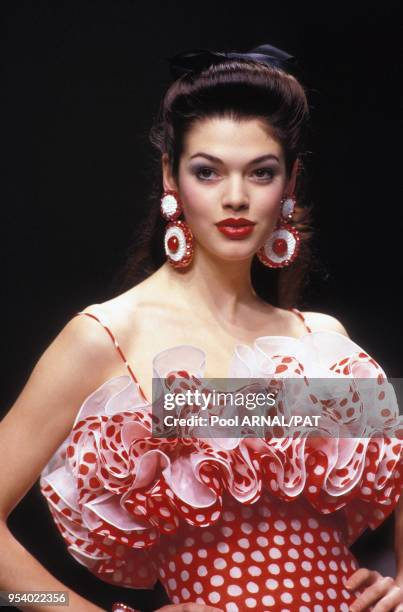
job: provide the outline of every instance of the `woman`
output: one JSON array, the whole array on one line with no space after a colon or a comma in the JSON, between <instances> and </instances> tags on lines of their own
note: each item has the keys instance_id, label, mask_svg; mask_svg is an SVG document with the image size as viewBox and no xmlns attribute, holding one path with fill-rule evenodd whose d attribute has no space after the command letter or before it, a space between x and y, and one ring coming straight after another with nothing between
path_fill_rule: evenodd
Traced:
<instances>
[{"instance_id":1,"label":"woman","mask_svg":"<svg viewBox=\"0 0 403 612\"><path fill-rule=\"evenodd\" d=\"M402 548L402 504L399 498L403 481L401 427L392 394L380 365L349 338L343 325L334 317L319 313L302 313L294 307L308 267L308 214L297 200L299 169L308 119L308 105L302 85L288 72L289 55L266 44L248 53L189 52L170 59L175 80L167 92L151 136L161 156L159 206L149 213L153 229L150 243L152 268L146 268L140 244L134 258L149 275L117 296L101 304L92 304L72 318L44 353L14 406L0 425L0 444L5 451L0 485L2 526L1 589L63 589L63 585L28 555L6 528L6 517L41 473L41 489L57 526L74 558L104 581L132 589L148 589L160 579L172 604L161 609L174 611L243 610L403 610L403 559L398 553L398 570L395 579L360 567L348 547L368 525L374 530L396 507L397 553ZM206 389L200 378L256 378L274 381L305 378L303 409L326 417L325 425L299 437L274 430L263 437L199 436L178 426L173 437L159 435L157 416L150 411L156 395L152 377L175 395L180 389ZM337 403L314 395L308 378L356 379ZM373 377L383 388L376 397L364 392L358 377ZM70 590L71 609L99 609ZM327 429L342 435L338 445ZM370 437L382 425L382 438ZM64 409L54 411L62 396Z\"/></svg>"}]
</instances>

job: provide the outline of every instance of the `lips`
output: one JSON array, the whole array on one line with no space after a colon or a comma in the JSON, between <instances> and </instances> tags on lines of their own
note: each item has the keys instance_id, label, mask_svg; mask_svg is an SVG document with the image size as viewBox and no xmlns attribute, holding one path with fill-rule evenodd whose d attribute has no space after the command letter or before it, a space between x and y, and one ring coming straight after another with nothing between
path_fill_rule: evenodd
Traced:
<instances>
[{"instance_id":1,"label":"lips","mask_svg":"<svg viewBox=\"0 0 403 612\"><path fill-rule=\"evenodd\" d=\"M219 231L228 238L233 239L242 239L250 235L254 228L255 223L252 222L245 219L226 219L216 224L218 231Z\"/></svg>"},{"instance_id":2,"label":"lips","mask_svg":"<svg viewBox=\"0 0 403 612\"><path fill-rule=\"evenodd\" d=\"M253 226L256 224L255 223L249 220L242 218L228 218L216 223L217 227L248 227Z\"/></svg>"}]
</instances>

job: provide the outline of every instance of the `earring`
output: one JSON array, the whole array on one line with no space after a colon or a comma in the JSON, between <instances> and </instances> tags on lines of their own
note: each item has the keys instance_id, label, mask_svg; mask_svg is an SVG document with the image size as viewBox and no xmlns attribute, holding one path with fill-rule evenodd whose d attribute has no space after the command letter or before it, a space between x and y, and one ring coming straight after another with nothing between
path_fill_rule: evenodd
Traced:
<instances>
[{"instance_id":1,"label":"earring","mask_svg":"<svg viewBox=\"0 0 403 612\"><path fill-rule=\"evenodd\" d=\"M164 247L167 259L171 266L177 269L187 267L190 263L193 257L194 250L193 241L193 234L190 228L186 222L178 219L183 211L181 203L177 192L173 190L166 190L161 199L160 211L162 215L166 220L170 221L166 227L164 238Z\"/></svg>"},{"instance_id":2,"label":"earring","mask_svg":"<svg viewBox=\"0 0 403 612\"><path fill-rule=\"evenodd\" d=\"M299 233L289 222L292 218L295 209L296 201L293 195L282 199L281 214L275 229L266 241L263 246L259 248L256 254L259 260L266 266L272 268L279 268L288 266L294 261L298 254L300 245L300 237Z\"/></svg>"}]
</instances>

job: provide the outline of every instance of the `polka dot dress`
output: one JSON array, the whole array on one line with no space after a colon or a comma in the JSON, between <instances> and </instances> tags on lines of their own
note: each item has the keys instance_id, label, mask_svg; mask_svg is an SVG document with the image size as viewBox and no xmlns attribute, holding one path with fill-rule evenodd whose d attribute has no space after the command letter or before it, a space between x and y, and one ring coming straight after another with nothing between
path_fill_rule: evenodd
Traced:
<instances>
[{"instance_id":1,"label":"polka dot dress","mask_svg":"<svg viewBox=\"0 0 403 612\"><path fill-rule=\"evenodd\" d=\"M225 498L223 515L215 525L207 528L184 525L175 537L164 541L159 554L159 577L173 603L192 602L215 605L229 612L251 610L348 612L350 604L360 591L350 592L344 587L348 578L358 567L357 561L345 544L342 516L325 516L313 511L309 504L300 501L289 503L281 502L265 493L258 502L250 506L244 506L229 497Z\"/></svg>"},{"instance_id":2,"label":"polka dot dress","mask_svg":"<svg viewBox=\"0 0 403 612\"><path fill-rule=\"evenodd\" d=\"M243 438L233 450L219 450L211 440L186 438L153 438L151 432L156 417L105 318L82 312L103 324L131 375L112 377L86 398L77 415L72 431L41 473L40 486L55 523L72 556L103 581L133 589L152 588L159 579L173 604L192 602L216 606L226 611L334 612L345 611L361 591L349 592L344 585L359 566L349 547L367 526L375 530L395 508L403 487L403 427L388 398L386 381L380 366L356 344L337 333L312 334L308 327L303 341L282 337L257 338L254 348L269 355L276 375L304 376L311 361L317 360L317 337L327 351L326 369L336 376L342 372L352 374L358 366L368 368L380 384L371 420L367 417L368 407L354 389L336 402L322 401L321 410L334 422L355 423L367 418L367 426L382 430L382 436L342 440L298 437L286 446L282 437L259 439ZM184 366L196 362L202 352L194 346L183 345L168 350L169 371L162 374L172 391L198 387L200 380ZM321 400L308 389L304 401L316 406ZM255 353L248 347L241 359L255 364Z\"/></svg>"}]
</instances>

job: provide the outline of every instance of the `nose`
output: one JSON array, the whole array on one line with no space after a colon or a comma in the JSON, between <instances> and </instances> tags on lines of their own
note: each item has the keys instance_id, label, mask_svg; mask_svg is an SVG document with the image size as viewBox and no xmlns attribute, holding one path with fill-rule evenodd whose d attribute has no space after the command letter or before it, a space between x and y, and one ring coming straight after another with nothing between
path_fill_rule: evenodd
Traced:
<instances>
[{"instance_id":1,"label":"nose","mask_svg":"<svg viewBox=\"0 0 403 612\"><path fill-rule=\"evenodd\" d=\"M237 177L233 177L228 183L227 188L223 197L222 204L224 210L230 209L237 210L244 210L249 208L248 197L243 184L242 179Z\"/></svg>"}]
</instances>

